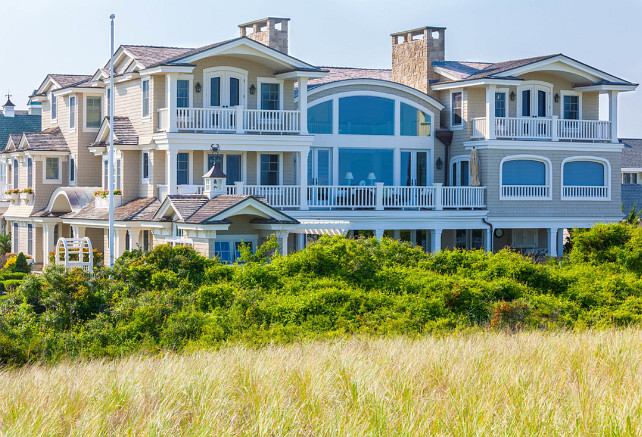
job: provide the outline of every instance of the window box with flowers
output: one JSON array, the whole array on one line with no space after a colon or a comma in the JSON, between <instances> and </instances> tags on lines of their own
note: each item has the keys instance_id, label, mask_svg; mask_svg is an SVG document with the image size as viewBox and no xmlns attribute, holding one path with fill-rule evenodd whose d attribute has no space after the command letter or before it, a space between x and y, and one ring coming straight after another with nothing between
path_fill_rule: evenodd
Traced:
<instances>
[{"instance_id":1,"label":"window box with flowers","mask_svg":"<svg viewBox=\"0 0 642 437\"><path fill-rule=\"evenodd\" d=\"M27 203L29 203L33 200L34 194L34 192L32 188L25 188L27 189L23 189L20 193L20 198Z\"/></svg>"},{"instance_id":2,"label":"window box with flowers","mask_svg":"<svg viewBox=\"0 0 642 437\"><path fill-rule=\"evenodd\" d=\"M109 208L109 190L99 190L94 192L95 200L95 204L97 208ZM114 207L118 207L122 205L122 190L114 190Z\"/></svg>"},{"instance_id":3,"label":"window box with flowers","mask_svg":"<svg viewBox=\"0 0 642 437\"><path fill-rule=\"evenodd\" d=\"M5 194L6 198L12 202L14 202L18 200L20 196L21 191L18 189L13 189L5 192Z\"/></svg>"}]
</instances>

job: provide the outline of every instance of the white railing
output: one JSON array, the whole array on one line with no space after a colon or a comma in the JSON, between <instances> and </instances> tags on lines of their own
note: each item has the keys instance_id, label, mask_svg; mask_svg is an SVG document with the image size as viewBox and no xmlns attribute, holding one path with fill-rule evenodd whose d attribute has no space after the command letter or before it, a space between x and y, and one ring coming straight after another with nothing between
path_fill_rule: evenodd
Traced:
<instances>
[{"instance_id":1,"label":"white railing","mask_svg":"<svg viewBox=\"0 0 642 437\"><path fill-rule=\"evenodd\" d=\"M204 189L204 185L195 185L183 184L177 186L177 193L180 195L186 195L199 194L197 195L203 194Z\"/></svg>"},{"instance_id":2,"label":"white railing","mask_svg":"<svg viewBox=\"0 0 642 437\"><path fill-rule=\"evenodd\" d=\"M160 132L164 132L168 131L169 123L168 117L169 113L168 108L160 108L162 109L158 109L158 131Z\"/></svg>"},{"instance_id":3,"label":"white railing","mask_svg":"<svg viewBox=\"0 0 642 437\"><path fill-rule=\"evenodd\" d=\"M542 118L504 117L506 118L495 118L495 134L497 138L532 139L552 139L552 119Z\"/></svg>"},{"instance_id":4,"label":"white railing","mask_svg":"<svg viewBox=\"0 0 642 437\"><path fill-rule=\"evenodd\" d=\"M299 118L300 111L292 110L269 110L247 109L243 111L243 128L247 131L272 132L297 133L300 132L299 122Z\"/></svg>"},{"instance_id":5,"label":"white railing","mask_svg":"<svg viewBox=\"0 0 642 437\"><path fill-rule=\"evenodd\" d=\"M300 194L301 188L297 185L266 186L262 185L243 185L243 194L262 197L267 201L270 206L277 208L300 208Z\"/></svg>"},{"instance_id":6,"label":"white railing","mask_svg":"<svg viewBox=\"0 0 642 437\"><path fill-rule=\"evenodd\" d=\"M562 199L588 200L595 199L609 199L609 192L608 187L598 186L562 186Z\"/></svg>"},{"instance_id":7,"label":"white railing","mask_svg":"<svg viewBox=\"0 0 642 437\"><path fill-rule=\"evenodd\" d=\"M441 203L443 208L484 208L485 206L484 197L485 187L465 187L442 187L442 201Z\"/></svg>"},{"instance_id":8,"label":"white railing","mask_svg":"<svg viewBox=\"0 0 642 437\"><path fill-rule=\"evenodd\" d=\"M237 127L237 110L234 108L177 108L176 125L178 130L225 131L236 131Z\"/></svg>"},{"instance_id":9,"label":"white railing","mask_svg":"<svg viewBox=\"0 0 642 437\"><path fill-rule=\"evenodd\" d=\"M382 201L384 209L407 208L435 208L435 187L413 186L383 186L383 192Z\"/></svg>"},{"instance_id":10,"label":"white railing","mask_svg":"<svg viewBox=\"0 0 642 437\"><path fill-rule=\"evenodd\" d=\"M370 209L375 208L376 200L376 186L308 186L308 204L309 208L347 208L352 209L356 208L365 209Z\"/></svg>"},{"instance_id":11,"label":"white railing","mask_svg":"<svg viewBox=\"0 0 642 437\"><path fill-rule=\"evenodd\" d=\"M606 141L611 139L611 121L591 120L570 120L560 119L558 122L558 128L557 130L559 139L568 140L589 140Z\"/></svg>"},{"instance_id":12,"label":"white railing","mask_svg":"<svg viewBox=\"0 0 642 437\"><path fill-rule=\"evenodd\" d=\"M9 195L5 194L5 192L11 189L12 185L4 182L0 182L0 200L5 201L9 201L10 199Z\"/></svg>"},{"instance_id":13,"label":"white railing","mask_svg":"<svg viewBox=\"0 0 642 437\"><path fill-rule=\"evenodd\" d=\"M482 138L488 138L488 119L485 117L480 117L478 118L472 118L472 133L471 138L475 139Z\"/></svg>"},{"instance_id":14,"label":"white railing","mask_svg":"<svg viewBox=\"0 0 642 437\"><path fill-rule=\"evenodd\" d=\"M520 200L524 199L528 200L537 199L550 199L550 186L528 185L501 185L501 197L505 199L514 199Z\"/></svg>"}]
</instances>

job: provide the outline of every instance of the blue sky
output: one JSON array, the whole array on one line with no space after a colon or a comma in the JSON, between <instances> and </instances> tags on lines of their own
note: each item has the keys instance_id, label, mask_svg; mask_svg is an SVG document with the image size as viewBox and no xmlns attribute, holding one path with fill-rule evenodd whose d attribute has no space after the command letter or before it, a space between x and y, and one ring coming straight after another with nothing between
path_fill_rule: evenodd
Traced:
<instances>
[{"instance_id":1,"label":"blue sky","mask_svg":"<svg viewBox=\"0 0 642 437\"><path fill-rule=\"evenodd\" d=\"M642 82L642 0L613 0L607 3L602 0L517 0L405 0L401 2L386 0L329 0L310 2L303 0L243 0L239 2L214 0L114 0L103 2L72 0L0 0L3 34L0 44L0 91L3 96L9 89L18 108L25 107L28 94L39 85L47 73L92 73L109 58L109 13L117 15L116 43L182 46L198 46L238 36L237 24L268 16L290 17L290 53L315 65L374 67L390 68L391 59L391 33L427 25L446 27L446 58L454 60L497 61L555 53L563 53L595 67L636 83ZM642 91L620 95L619 137L642 137Z\"/></svg>"}]
</instances>

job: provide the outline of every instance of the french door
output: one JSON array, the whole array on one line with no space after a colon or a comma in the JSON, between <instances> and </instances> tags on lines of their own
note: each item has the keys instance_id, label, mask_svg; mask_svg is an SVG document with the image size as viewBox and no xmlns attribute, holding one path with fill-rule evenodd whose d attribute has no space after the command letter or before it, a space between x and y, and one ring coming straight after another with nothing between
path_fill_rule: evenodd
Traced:
<instances>
[{"instance_id":1,"label":"french door","mask_svg":"<svg viewBox=\"0 0 642 437\"><path fill-rule=\"evenodd\" d=\"M428 151L408 150L401 150L400 186L424 186L428 185Z\"/></svg>"},{"instance_id":2,"label":"french door","mask_svg":"<svg viewBox=\"0 0 642 437\"><path fill-rule=\"evenodd\" d=\"M245 96L243 91L245 90L245 78L243 74L229 71L218 71L205 74L205 78L206 88L205 86L204 106L213 108L224 107L233 107L245 103Z\"/></svg>"},{"instance_id":3,"label":"french door","mask_svg":"<svg viewBox=\"0 0 642 437\"><path fill-rule=\"evenodd\" d=\"M331 161L331 149L327 148L311 148L308 158L308 185L330 185L332 178L331 172L332 168Z\"/></svg>"},{"instance_id":4,"label":"french door","mask_svg":"<svg viewBox=\"0 0 642 437\"><path fill-rule=\"evenodd\" d=\"M530 86L521 89L521 113L522 117L535 117L544 118L548 116L550 112L549 108L550 92L544 88L536 86Z\"/></svg>"}]
</instances>

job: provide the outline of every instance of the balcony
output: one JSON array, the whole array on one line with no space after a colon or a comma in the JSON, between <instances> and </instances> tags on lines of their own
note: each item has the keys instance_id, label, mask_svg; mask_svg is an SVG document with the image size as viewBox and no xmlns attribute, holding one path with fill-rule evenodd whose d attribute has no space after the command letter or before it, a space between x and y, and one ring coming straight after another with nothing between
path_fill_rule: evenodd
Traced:
<instances>
[{"instance_id":1,"label":"balcony","mask_svg":"<svg viewBox=\"0 0 642 437\"><path fill-rule=\"evenodd\" d=\"M246 134L244 133L271 134L297 134L301 133L300 124L300 110L270 110L248 109L241 106L230 108L177 108L173 115L168 108L158 109L158 132L201 132Z\"/></svg>"},{"instance_id":2,"label":"balcony","mask_svg":"<svg viewBox=\"0 0 642 437\"><path fill-rule=\"evenodd\" d=\"M443 187L440 183L433 186L384 186L382 182L371 186L309 186L303 189L300 185L279 185L275 186L257 185L247 185L241 182L227 186L227 194L251 195L264 198L274 208L285 210L419 210L485 209L485 187ZM176 191L180 194L202 194L203 185L180 185ZM302 192L308 202L301 203ZM162 187L162 196L166 195L166 186Z\"/></svg>"},{"instance_id":3,"label":"balcony","mask_svg":"<svg viewBox=\"0 0 642 437\"><path fill-rule=\"evenodd\" d=\"M489 117L473 118L471 139L499 139L522 140L565 141L588 141L609 142L613 141L611 122L598 120L572 120L560 119L555 116L550 118L502 117L491 118L489 123Z\"/></svg>"}]
</instances>

